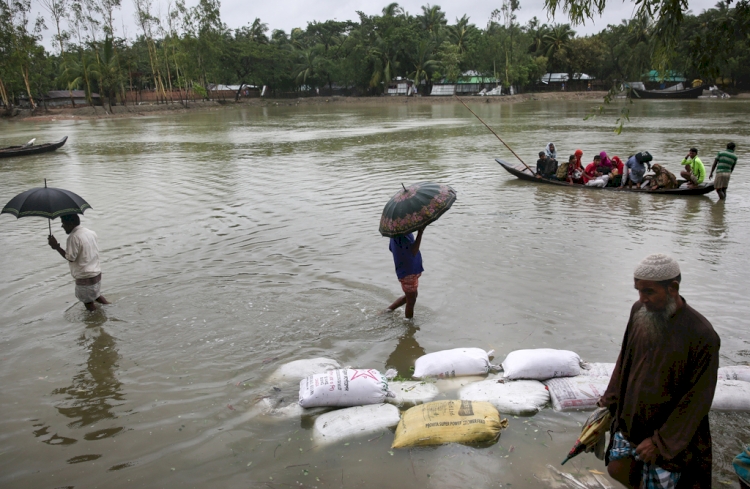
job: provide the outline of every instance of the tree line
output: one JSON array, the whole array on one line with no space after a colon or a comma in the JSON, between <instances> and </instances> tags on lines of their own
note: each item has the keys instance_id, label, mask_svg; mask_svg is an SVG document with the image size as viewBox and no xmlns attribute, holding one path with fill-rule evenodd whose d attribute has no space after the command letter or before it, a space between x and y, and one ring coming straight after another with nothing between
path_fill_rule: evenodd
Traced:
<instances>
[{"instance_id":1,"label":"tree line","mask_svg":"<svg viewBox=\"0 0 750 489\"><path fill-rule=\"evenodd\" d=\"M173 93L206 95L211 84L267 86L271 95L340 88L357 95L381 95L398 76L414 80L420 93L429 94L432 83L457 80L467 70L496 79L503 85L530 89L545 72L586 73L610 87L625 81L637 81L650 69L673 70L692 78L716 81L735 88L750 87L750 0L723 0L710 9L696 15L680 10L680 2L646 0L635 18L610 25L597 34L579 37L570 24L546 24L535 18L523 25L517 22L520 0L505 0L482 29L465 15L451 23L439 5L425 4L417 15L408 14L398 3L391 3L373 17L358 11L358 21L309 22L305 29L272 30L260 20L232 30L220 18L220 0L201 0L190 8L182 0L154 6L153 0L134 0L138 32L134 41L118 37L115 31L122 0L37 0L44 14L33 18L31 0L0 0L0 101L8 109L24 98L35 108L42 94L55 90L84 90L89 104L96 92L110 104L121 103L129 91L150 89L171 100ZM560 0L574 22L591 7L591 0ZM54 52L48 52L41 43L44 31L50 31ZM547 8L554 12L559 0L547 0Z\"/></svg>"}]
</instances>

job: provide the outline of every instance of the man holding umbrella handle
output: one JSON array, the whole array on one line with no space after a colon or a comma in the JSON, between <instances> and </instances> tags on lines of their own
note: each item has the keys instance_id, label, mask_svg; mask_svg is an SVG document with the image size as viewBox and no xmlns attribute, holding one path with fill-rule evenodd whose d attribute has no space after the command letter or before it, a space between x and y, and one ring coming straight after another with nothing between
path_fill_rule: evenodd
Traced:
<instances>
[{"instance_id":1,"label":"man holding umbrella handle","mask_svg":"<svg viewBox=\"0 0 750 489\"><path fill-rule=\"evenodd\" d=\"M80 225L80 219L77 214L61 215L62 227L68 236L65 250L51 233L48 238L48 244L69 262L71 274L76 281L75 295L85 306L87 310L92 311L96 310L95 301L104 304L109 304L106 298L100 294L101 271L99 260L97 238L96 233Z\"/></svg>"},{"instance_id":2,"label":"man holding umbrella handle","mask_svg":"<svg viewBox=\"0 0 750 489\"><path fill-rule=\"evenodd\" d=\"M418 229L418 233L415 240L412 233L402 236L394 237L390 239L389 249L393 255L396 272L404 294L389 306L388 310L392 311L404 305L405 305L405 318L412 318L414 309L418 294L418 280L423 270L422 263L422 257L419 250L425 226Z\"/></svg>"}]
</instances>

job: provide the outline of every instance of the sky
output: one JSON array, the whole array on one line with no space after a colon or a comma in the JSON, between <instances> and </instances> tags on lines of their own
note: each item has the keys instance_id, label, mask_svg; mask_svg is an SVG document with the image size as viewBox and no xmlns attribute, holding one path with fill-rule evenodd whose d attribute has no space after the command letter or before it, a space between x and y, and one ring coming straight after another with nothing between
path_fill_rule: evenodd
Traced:
<instances>
[{"instance_id":1,"label":"sky","mask_svg":"<svg viewBox=\"0 0 750 489\"><path fill-rule=\"evenodd\" d=\"M269 26L269 33L275 29L281 29L288 33L295 27L305 28L309 22L332 20L358 20L357 10L369 15L380 15L389 1L357 0L248 0L221 0L221 18L229 28L234 29L251 24L256 17ZM430 2L432 6L439 5L446 14L449 24L455 24L457 18L468 15L470 22L480 28L485 28L493 10L502 8L502 0L444 0ZM580 36L599 32L609 24L619 24L622 20L631 18L634 12L634 1L609 0L603 15L573 28ZM543 23L569 23L567 16L560 11L551 19L544 8L544 0L521 0L521 8L516 13L519 24L525 24L535 16ZM122 9L116 13L118 36L133 39L137 34L134 13L133 0L122 0ZM429 3L423 0L404 0L397 2L405 11L414 16L422 13L421 7ZM690 9L695 15L715 6L717 0L687 0ZM154 15L165 14L168 0L153 0ZM44 46L51 48L52 31L48 30L44 35ZM185 0L188 7L197 4L197 0ZM53 28L54 23L48 18L47 26ZM39 0L33 0L37 5Z\"/></svg>"}]
</instances>

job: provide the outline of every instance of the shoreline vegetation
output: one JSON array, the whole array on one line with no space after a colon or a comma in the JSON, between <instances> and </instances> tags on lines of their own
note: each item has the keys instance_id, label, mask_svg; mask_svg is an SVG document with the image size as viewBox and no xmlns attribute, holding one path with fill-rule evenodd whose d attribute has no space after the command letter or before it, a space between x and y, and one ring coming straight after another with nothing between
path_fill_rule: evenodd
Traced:
<instances>
[{"instance_id":1,"label":"shoreline vegetation","mask_svg":"<svg viewBox=\"0 0 750 489\"><path fill-rule=\"evenodd\" d=\"M232 100L222 100L190 101L186 106L178 101L167 103L143 103L139 105L116 105L111 108L104 106L58 107L45 109L40 107L33 111L29 109L18 109L14 116L4 118L9 121L28 121L37 122L41 121L102 119L138 117L199 111L222 110L230 108L287 106L346 105L372 106L387 105L419 105L460 104L456 97L390 96L313 96L308 97L276 99L272 98L243 98L236 102ZM557 91L551 92L527 93L504 96L461 96L461 100L468 103L520 103L530 101L569 101L586 100L603 102L607 91ZM750 93L743 93L735 97L745 99L750 98Z\"/></svg>"}]
</instances>

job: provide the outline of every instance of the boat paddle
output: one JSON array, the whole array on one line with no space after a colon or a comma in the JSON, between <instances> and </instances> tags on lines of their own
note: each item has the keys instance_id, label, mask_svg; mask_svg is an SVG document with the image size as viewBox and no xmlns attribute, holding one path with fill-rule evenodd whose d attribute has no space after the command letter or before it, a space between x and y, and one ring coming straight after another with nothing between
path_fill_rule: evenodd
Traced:
<instances>
[{"instance_id":1,"label":"boat paddle","mask_svg":"<svg viewBox=\"0 0 750 489\"><path fill-rule=\"evenodd\" d=\"M475 113L468 107L458 95L454 94L455 97L484 125L488 128L507 149L532 173L532 176L535 172L510 148L491 127L487 124Z\"/></svg>"}]
</instances>

